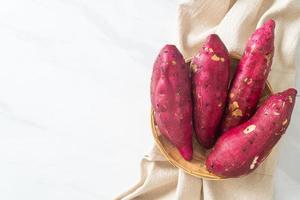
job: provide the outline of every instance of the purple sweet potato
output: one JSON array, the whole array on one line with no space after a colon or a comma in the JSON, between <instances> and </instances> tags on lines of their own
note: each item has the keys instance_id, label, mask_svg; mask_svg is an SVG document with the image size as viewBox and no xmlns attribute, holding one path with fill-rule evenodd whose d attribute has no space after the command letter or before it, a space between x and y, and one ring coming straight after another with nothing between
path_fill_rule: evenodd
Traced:
<instances>
[{"instance_id":1,"label":"purple sweet potato","mask_svg":"<svg viewBox=\"0 0 300 200\"><path fill-rule=\"evenodd\" d=\"M209 171L221 177L236 177L247 174L256 169L263 160L267 157L271 150L285 132L289 124L295 102L295 98L297 91L294 89L288 89L281 93L278 93L269 97L257 111L249 120L242 124L225 132L219 139L206 160L206 166Z\"/></svg>"},{"instance_id":2,"label":"purple sweet potato","mask_svg":"<svg viewBox=\"0 0 300 200\"><path fill-rule=\"evenodd\" d=\"M151 101L156 123L161 133L173 144L177 147L184 159L191 160L193 152L192 143L192 107L190 70L179 50L173 45L166 45L160 52L154 64L151 82Z\"/></svg>"},{"instance_id":3,"label":"purple sweet potato","mask_svg":"<svg viewBox=\"0 0 300 200\"><path fill-rule=\"evenodd\" d=\"M229 82L230 66L229 54L225 46L221 40L216 34L211 34L206 40L202 48L197 55L193 57L191 64L192 68L192 85L194 109L193 111L194 115L194 129L199 143L206 148L211 148L215 142L217 130L218 130L223 113L225 105Z\"/></svg>"},{"instance_id":4,"label":"purple sweet potato","mask_svg":"<svg viewBox=\"0 0 300 200\"><path fill-rule=\"evenodd\" d=\"M236 126L249 119L254 113L265 86L266 81L271 67L274 50L274 33L275 23L273 20L269 20L261 27L254 32L248 41L245 51L240 61L234 78L232 82L225 114L221 128L221 133L224 132L232 127Z\"/></svg>"}]
</instances>

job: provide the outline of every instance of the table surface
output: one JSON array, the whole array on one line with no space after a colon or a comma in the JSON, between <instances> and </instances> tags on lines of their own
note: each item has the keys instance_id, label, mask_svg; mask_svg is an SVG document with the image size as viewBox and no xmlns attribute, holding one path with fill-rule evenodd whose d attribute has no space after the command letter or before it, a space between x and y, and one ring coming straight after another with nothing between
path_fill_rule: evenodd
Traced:
<instances>
[{"instance_id":1,"label":"table surface","mask_svg":"<svg viewBox=\"0 0 300 200\"><path fill-rule=\"evenodd\" d=\"M84 200L111 199L138 180L140 171L139 166L140 159L154 145L151 134L149 108L149 86L153 60L163 44L176 41L177 2L169 0L158 1L118 0L111 1L83 0L57 0L47 1L39 0L25 1L9 0L0 3L0 157L0 199L11 200L23 199L42 200ZM296 199L300 194L300 175L298 171L300 164L300 136L297 132L300 128L300 105L299 100L289 132L283 139L275 180L276 186L275 199Z\"/></svg>"}]
</instances>

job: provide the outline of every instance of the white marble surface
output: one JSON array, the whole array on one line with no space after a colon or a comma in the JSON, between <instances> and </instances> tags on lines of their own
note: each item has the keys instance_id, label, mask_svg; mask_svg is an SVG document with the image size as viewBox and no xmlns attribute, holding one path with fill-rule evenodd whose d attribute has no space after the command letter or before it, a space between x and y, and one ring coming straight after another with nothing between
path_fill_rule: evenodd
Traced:
<instances>
[{"instance_id":1,"label":"white marble surface","mask_svg":"<svg viewBox=\"0 0 300 200\"><path fill-rule=\"evenodd\" d=\"M11 0L0 2L0 199L7 200L47 200L83 200L112 199L115 195L136 182L139 177L139 162L144 153L148 151L152 145L149 120L149 85L152 63L157 52L163 44L176 40L176 5L178 1L166 0L161 1L117 0L108 1L90 0L30 0L24 1ZM297 132L300 128L297 122L300 118L300 106L299 101L289 133L284 138L276 178L276 199L296 199L300 194L300 176L298 171L300 164L299 151L300 136Z\"/></svg>"}]
</instances>

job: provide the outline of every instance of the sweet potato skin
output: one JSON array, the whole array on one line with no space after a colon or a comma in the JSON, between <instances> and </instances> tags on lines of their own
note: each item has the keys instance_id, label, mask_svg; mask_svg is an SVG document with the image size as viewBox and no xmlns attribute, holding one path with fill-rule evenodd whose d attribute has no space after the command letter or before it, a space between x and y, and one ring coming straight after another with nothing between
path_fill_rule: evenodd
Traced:
<instances>
[{"instance_id":1,"label":"sweet potato skin","mask_svg":"<svg viewBox=\"0 0 300 200\"><path fill-rule=\"evenodd\" d=\"M228 89L230 69L230 63L229 54L225 46L221 40L216 34L211 34L206 40L203 46L200 50L198 54L194 56L191 63L192 69L192 84L194 109L193 111L194 129L199 143L206 148L211 148L215 142L217 133L224 110Z\"/></svg>"},{"instance_id":2,"label":"sweet potato skin","mask_svg":"<svg viewBox=\"0 0 300 200\"><path fill-rule=\"evenodd\" d=\"M192 110L191 87L191 79L190 70L179 50L173 45L166 45L160 52L154 64L151 82L151 100L155 121L161 133L173 144L177 147L184 159L191 160L193 155L192 142Z\"/></svg>"},{"instance_id":3,"label":"sweet potato skin","mask_svg":"<svg viewBox=\"0 0 300 200\"><path fill-rule=\"evenodd\" d=\"M261 27L254 32L247 43L245 51L240 61L234 78L232 82L228 98L228 102L220 132L224 132L232 127L236 126L249 119L254 113L264 88L271 67L274 50L274 33L275 23L273 20L269 20Z\"/></svg>"},{"instance_id":4,"label":"sweet potato skin","mask_svg":"<svg viewBox=\"0 0 300 200\"><path fill-rule=\"evenodd\" d=\"M263 160L267 157L271 150L285 132L289 124L295 101L297 91L294 89L289 89L281 93L278 93L269 97L257 111L253 117L246 122L224 133L218 140L212 151L210 153L206 161L206 166L209 171L221 177L236 177L247 174L256 169Z\"/></svg>"}]
</instances>

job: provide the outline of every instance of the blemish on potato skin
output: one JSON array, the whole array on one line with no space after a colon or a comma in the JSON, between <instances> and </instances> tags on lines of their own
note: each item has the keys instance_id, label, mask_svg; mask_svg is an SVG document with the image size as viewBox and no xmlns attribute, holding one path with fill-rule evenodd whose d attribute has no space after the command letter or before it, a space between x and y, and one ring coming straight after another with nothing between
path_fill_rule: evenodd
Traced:
<instances>
[{"instance_id":1,"label":"blemish on potato skin","mask_svg":"<svg viewBox=\"0 0 300 200\"><path fill-rule=\"evenodd\" d=\"M273 103L272 106L273 107L277 104Z\"/></svg>"},{"instance_id":2,"label":"blemish on potato skin","mask_svg":"<svg viewBox=\"0 0 300 200\"><path fill-rule=\"evenodd\" d=\"M230 106L229 104L229 109L230 109L232 113L231 112L232 116L238 117L243 116L243 114L241 110L239 109L239 105L237 101L234 101Z\"/></svg>"},{"instance_id":3,"label":"blemish on potato skin","mask_svg":"<svg viewBox=\"0 0 300 200\"><path fill-rule=\"evenodd\" d=\"M194 73L197 72L197 65L192 63L191 66L191 68Z\"/></svg>"},{"instance_id":4,"label":"blemish on potato skin","mask_svg":"<svg viewBox=\"0 0 300 200\"><path fill-rule=\"evenodd\" d=\"M231 99L234 97L234 93L230 93L230 95L229 95Z\"/></svg>"},{"instance_id":5,"label":"blemish on potato skin","mask_svg":"<svg viewBox=\"0 0 300 200\"><path fill-rule=\"evenodd\" d=\"M293 100L291 96L288 96L288 99L290 103L293 103Z\"/></svg>"},{"instance_id":6,"label":"blemish on potato skin","mask_svg":"<svg viewBox=\"0 0 300 200\"><path fill-rule=\"evenodd\" d=\"M174 59L172 62L173 65L176 65L176 61Z\"/></svg>"},{"instance_id":7,"label":"blemish on potato skin","mask_svg":"<svg viewBox=\"0 0 300 200\"><path fill-rule=\"evenodd\" d=\"M250 78L251 79L247 80L246 84L249 85L254 81Z\"/></svg>"},{"instance_id":8,"label":"blemish on potato skin","mask_svg":"<svg viewBox=\"0 0 300 200\"><path fill-rule=\"evenodd\" d=\"M254 169L256 164L259 157L260 156L255 156L250 166L251 171L253 169Z\"/></svg>"},{"instance_id":9,"label":"blemish on potato skin","mask_svg":"<svg viewBox=\"0 0 300 200\"><path fill-rule=\"evenodd\" d=\"M285 119L282 123L283 126L287 124L288 123L288 119Z\"/></svg>"},{"instance_id":10,"label":"blemish on potato skin","mask_svg":"<svg viewBox=\"0 0 300 200\"><path fill-rule=\"evenodd\" d=\"M251 51L254 51L256 48L256 43L253 43L251 46Z\"/></svg>"},{"instance_id":11,"label":"blemish on potato skin","mask_svg":"<svg viewBox=\"0 0 300 200\"><path fill-rule=\"evenodd\" d=\"M252 132L256 129L256 125L253 124L249 126L245 129L244 129L243 133L246 134L248 134Z\"/></svg>"},{"instance_id":12,"label":"blemish on potato skin","mask_svg":"<svg viewBox=\"0 0 300 200\"><path fill-rule=\"evenodd\" d=\"M215 61L219 61L220 59L215 53L211 58L211 60Z\"/></svg>"},{"instance_id":13,"label":"blemish on potato skin","mask_svg":"<svg viewBox=\"0 0 300 200\"><path fill-rule=\"evenodd\" d=\"M243 114L241 110L239 109L237 109L232 112L232 116L239 117L243 116Z\"/></svg>"},{"instance_id":14,"label":"blemish on potato skin","mask_svg":"<svg viewBox=\"0 0 300 200\"><path fill-rule=\"evenodd\" d=\"M265 58L267 61L267 65L269 65L271 61L272 55L273 54L267 54L265 57Z\"/></svg>"},{"instance_id":15,"label":"blemish on potato skin","mask_svg":"<svg viewBox=\"0 0 300 200\"><path fill-rule=\"evenodd\" d=\"M220 57L215 54L211 57L211 60L215 61L219 61L224 62L224 58ZM222 59L223 59L223 60L222 61Z\"/></svg>"},{"instance_id":16,"label":"blemish on potato skin","mask_svg":"<svg viewBox=\"0 0 300 200\"><path fill-rule=\"evenodd\" d=\"M239 105L237 101L234 101L229 107L230 110L234 110L240 107L239 106Z\"/></svg>"},{"instance_id":17,"label":"blemish on potato skin","mask_svg":"<svg viewBox=\"0 0 300 200\"><path fill-rule=\"evenodd\" d=\"M248 140L248 143L252 145L254 142L253 140Z\"/></svg>"}]
</instances>

